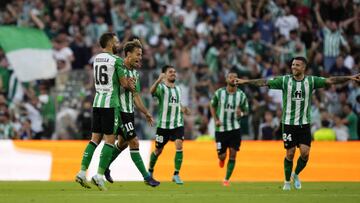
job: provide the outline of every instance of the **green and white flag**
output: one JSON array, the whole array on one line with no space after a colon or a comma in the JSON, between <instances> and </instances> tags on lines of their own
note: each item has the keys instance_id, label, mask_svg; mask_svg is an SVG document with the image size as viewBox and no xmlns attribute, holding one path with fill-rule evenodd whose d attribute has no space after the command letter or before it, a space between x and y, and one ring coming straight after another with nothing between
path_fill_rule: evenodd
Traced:
<instances>
[{"instance_id":1,"label":"green and white flag","mask_svg":"<svg viewBox=\"0 0 360 203\"><path fill-rule=\"evenodd\" d=\"M14 71L15 74L20 81L25 82L41 79L55 78L57 72L56 63L55 59L53 57L53 53L52 46L49 40L43 31L37 29L29 28L25 28L10 26L0 26L0 46L4 51L9 62Z\"/></svg>"}]
</instances>

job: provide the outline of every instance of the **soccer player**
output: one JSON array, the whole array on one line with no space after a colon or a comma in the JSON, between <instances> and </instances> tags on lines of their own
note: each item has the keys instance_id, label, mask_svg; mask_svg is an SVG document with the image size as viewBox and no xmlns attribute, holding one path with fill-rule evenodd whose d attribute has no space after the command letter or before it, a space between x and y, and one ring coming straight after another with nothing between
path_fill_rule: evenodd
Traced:
<instances>
[{"instance_id":1,"label":"soccer player","mask_svg":"<svg viewBox=\"0 0 360 203\"><path fill-rule=\"evenodd\" d=\"M176 71L174 67L169 65L165 65L162 69L162 72L159 77L151 87L150 90L151 94L158 99L159 103L159 110L157 124L157 129L155 141L155 150L151 154L149 166L149 173L153 176L154 168L158 158L161 154L165 145L167 144L169 140L174 141L175 143L176 152L174 162L175 160L175 167L173 176L172 180L177 184L184 184L179 175L179 172L182 164L183 158L184 123L183 114L190 115L191 113L190 109L181 105L181 91L180 87L175 84L176 78Z\"/></svg>"},{"instance_id":2,"label":"soccer player","mask_svg":"<svg viewBox=\"0 0 360 203\"><path fill-rule=\"evenodd\" d=\"M151 115L146 108L143 103L140 94L140 85L139 74L136 69L141 66L142 54L142 47L141 42L137 38L124 44L124 52L125 54L124 63L120 65L124 68L125 72L125 76L129 78L134 78L134 81L136 81L135 90L130 90L120 87L120 112L121 118L123 125L123 130L119 131L121 136L118 136L118 141L115 146L111 160L110 165L123 150L128 146L130 147L130 152L131 158L142 175L146 184L156 188L160 183L152 178L152 177L147 171L144 165L143 161L139 152L139 143L134 127L134 104L145 116L149 124L152 125L154 121ZM110 183L114 183L108 167L105 172L105 177Z\"/></svg>"},{"instance_id":3,"label":"soccer player","mask_svg":"<svg viewBox=\"0 0 360 203\"><path fill-rule=\"evenodd\" d=\"M226 87L219 88L215 93L211 101L210 108L211 114L215 121L215 136L219 161L219 165L222 169L225 165L226 153L229 147L229 159L227 165L227 170L225 178L223 182L223 186L229 186L229 180L231 176L235 166L237 151L238 153L241 143L241 133L240 128L239 119L248 112L248 103L246 95L235 85L235 80L237 77L237 73L231 71L227 74L226 81Z\"/></svg>"},{"instance_id":4,"label":"soccer player","mask_svg":"<svg viewBox=\"0 0 360 203\"><path fill-rule=\"evenodd\" d=\"M116 52L120 42L114 33L104 33L100 38L99 42L103 50L103 52L95 56L93 65L95 82L95 88L96 92L93 103L92 136L91 140L85 149L83 156L80 170L75 179L79 184L86 188L90 188L90 185L86 181L86 171L91 161L94 151L105 134L105 143L102 149L100 159L97 175L92 177L92 182L101 190L106 190L103 178L103 174L109 163L113 152L115 136L121 124L121 120L119 117L119 110L120 104L119 97L120 85L128 89L135 89L134 80L125 78L125 73L121 65L123 63L121 58L115 55Z\"/></svg>"},{"instance_id":5,"label":"soccer player","mask_svg":"<svg viewBox=\"0 0 360 203\"><path fill-rule=\"evenodd\" d=\"M354 81L360 81L360 74L349 76L330 77L328 78L304 75L307 67L307 60L303 57L295 57L292 61L291 69L292 73L291 75L280 76L270 80L262 79L249 80L241 79L236 79L236 84L248 84L258 86L267 86L271 89L280 89L283 93L282 100L283 98L282 129L282 134L286 155L284 161L285 182L284 183L283 190L291 190L290 179L293 178L294 187L297 189L301 189L301 183L299 178L299 174L305 167L308 162L311 144L311 133L310 128L311 114L311 101L314 88L315 89L324 87L327 85L343 83L353 80ZM301 150L294 173L293 170L293 161L296 148L297 147Z\"/></svg>"}]
</instances>

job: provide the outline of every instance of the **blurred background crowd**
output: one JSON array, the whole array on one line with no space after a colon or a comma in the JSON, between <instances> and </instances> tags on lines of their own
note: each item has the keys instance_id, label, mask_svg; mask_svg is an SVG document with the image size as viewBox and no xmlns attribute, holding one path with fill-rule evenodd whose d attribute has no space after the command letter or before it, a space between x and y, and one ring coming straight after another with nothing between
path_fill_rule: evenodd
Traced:
<instances>
[{"instance_id":1,"label":"blurred background crowd","mask_svg":"<svg viewBox=\"0 0 360 203\"><path fill-rule=\"evenodd\" d=\"M0 24L38 28L45 32L53 44L54 57L57 62L58 73L56 78L25 83L17 80L12 71L4 53L0 50L0 139L88 139L91 134L91 109L94 92L92 66L92 58L102 50L96 41L105 32L115 32L122 43L135 37L140 38L143 44L143 60L140 74L143 100L156 118L157 112L157 103L149 93L149 88L156 78L165 64L173 64L177 69L177 82L182 87L183 104L192 108L192 115L185 118L186 139L199 139L213 136L214 125L209 112L209 102L215 90L225 85L225 75L232 69L237 71L241 78L267 78L290 73L290 60L295 56L305 56L310 63L306 73L318 76L340 76L360 73L360 0L354 0L167 0L11 0L2 0L0 4ZM349 83L318 90L313 94L312 113L312 130L315 140L334 140L343 141L359 139L360 105L360 84ZM243 139L268 140L278 140L282 139L279 127L282 109L282 91L248 86L240 86L248 97L251 109L249 114L241 120ZM155 135L155 128L149 127L141 116L137 114L136 129L140 139L152 139Z\"/></svg>"}]
</instances>

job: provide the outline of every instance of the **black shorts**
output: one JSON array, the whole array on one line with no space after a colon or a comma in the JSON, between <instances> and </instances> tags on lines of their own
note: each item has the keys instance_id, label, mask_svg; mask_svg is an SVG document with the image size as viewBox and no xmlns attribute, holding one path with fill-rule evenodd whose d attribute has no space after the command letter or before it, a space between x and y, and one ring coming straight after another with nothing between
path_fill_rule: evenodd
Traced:
<instances>
[{"instance_id":1,"label":"black shorts","mask_svg":"<svg viewBox=\"0 0 360 203\"><path fill-rule=\"evenodd\" d=\"M93 107L92 131L93 133L97 133L109 135L116 135L121 125L121 119L119 116L119 108L101 108Z\"/></svg>"},{"instance_id":2,"label":"black shorts","mask_svg":"<svg viewBox=\"0 0 360 203\"><path fill-rule=\"evenodd\" d=\"M119 131L119 135L121 135L124 139L124 140L128 141L136 137L136 133L134 127L135 126L134 119L134 113L132 113L120 112L122 123L121 129Z\"/></svg>"},{"instance_id":3,"label":"black shorts","mask_svg":"<svg viewBox=\"0 0 360 203\"><path fill-rule=\"evenodd\" d=\"M289 125L281 124L282 126L282 136L284 144L284 149L289 149L297 146L298 148L301 143L310 147L311 145L311 131L310 126L309 124L303 125Z\"/></svg>"},{"instance_id":4,"label":"black shorts","mask_svg":"<svg viewBox=\"0 0 360 203\"><path fill-rule=\"evenodd\" d=\"M166 145L169 140L174 141L177 139L185 140L184 139L184 128L183 126L172 129L169 129L157 128L156 136L155 140L156 146L156 148L162 148Z\"/></svg>"},{"instance_id":5,"label":"black shorts","mask_svg":"<svg viewBox=\"0 0 360 203\"><path fill-rule=\"evenodd\" d=\"M225 153L226 153L227 148L232 148L236 150L238 152L241 144L241 133L240 129L236 129L234 130L222 132L215 132L215 137L218 155Z\"/></svg>"}]
</instances>

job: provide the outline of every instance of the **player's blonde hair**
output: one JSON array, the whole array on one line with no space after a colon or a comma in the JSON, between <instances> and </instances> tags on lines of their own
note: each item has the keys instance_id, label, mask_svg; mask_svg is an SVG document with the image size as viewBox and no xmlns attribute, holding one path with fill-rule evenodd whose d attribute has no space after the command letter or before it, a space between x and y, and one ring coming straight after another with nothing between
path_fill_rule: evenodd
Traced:
<instances>
[{"instance_id":1,"label":"player's blonde hair","mask_svg":"<svg viewBox=\"0 0 360 203\"><path fill-rule=\"evenodd\" d=\"M136 49L134 48L138 48L142 49L142 45L139 39L134 39L131 41L126 42L123 49L124 51L125 57L126 57L128 52L132 52Z\"/></svg>"}]
</instances>

